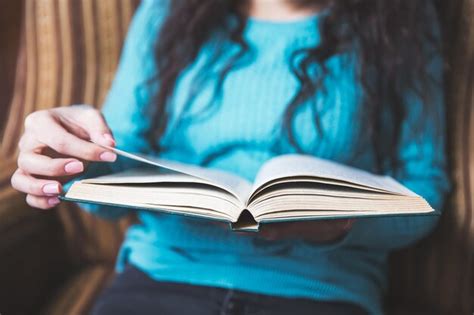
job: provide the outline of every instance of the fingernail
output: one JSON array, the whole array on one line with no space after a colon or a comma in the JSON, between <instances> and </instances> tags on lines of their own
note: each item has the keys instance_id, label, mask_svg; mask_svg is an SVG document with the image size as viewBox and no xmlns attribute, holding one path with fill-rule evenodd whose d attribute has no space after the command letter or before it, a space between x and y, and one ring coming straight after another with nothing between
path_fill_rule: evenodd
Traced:
<instances>
[{"instance_id":1,"label":"fingernail","mask_svg":"<svg viewBox=\"0 0 474 315\"><path fill-rule=\"evenodd\" d=\"M59 189L59 185L55 183L51 183L43 186L42 191L46 194L59 194L60 190Z\"/></svg>"},{"instance_id":2,"label":"fingernail","mask_svg":"<svg viewBox=\"0 0 474 315\"><path fill-rule=\"evenodd\" d=\"M66 172L67 173L71 174L75 174L83 171L84 169L83 163L77 161L73 161L66 164L64 168Z\"/></svg>"},{"instance_id":3,"label":"fingernail","mask_svg":"<svg viewBox=\"0 0 474 315\"><path fill-rule=\"evenodd\" d=\"M104 135L103 133L103 137L108 143L109 141L109 145L114 146L115 146L116 143L114 139L110 134L106 133Z\"/></svg>"},{"instance_id":4,"label":"fingernail","mask_svg":"<svg viewBox=\"0 0 474 315\"><path fill-rule=\"evenodd\" d=\"M55 206L59 204L60 202L59 198L55 197L51 197L53 198L49 198L48 201L47 201L50 206Z\"/></svg>"},{"instance_id":5,"label":"fingernail","mask_svg":"<svg viewBox=\"0 0 474 315\"><path fill-rule=\"evenodd\" d=\"M117 156L115 153L109 152L103 152L100 156L100 158L102 161L113 162L116 160Z\"/></svg>"}]
</instances>

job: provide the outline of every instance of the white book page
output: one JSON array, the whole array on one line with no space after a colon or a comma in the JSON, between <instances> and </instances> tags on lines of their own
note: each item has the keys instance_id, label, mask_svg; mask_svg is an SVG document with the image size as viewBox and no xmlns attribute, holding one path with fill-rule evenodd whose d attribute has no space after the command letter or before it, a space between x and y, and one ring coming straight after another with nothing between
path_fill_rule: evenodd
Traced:
<instances>
[{"instance_id":1,"label":"white book page","mask_svg":"<svg viewBox=\"0 0 474 315\"><path fill-rule=\"evenodd\" d=\"M342 181L366 187L373 188L391 193L408 196L417 196L417 195L390 177L376 175L359 169L334 162L310 156L304 155L291 154L289 155L283 155L272 159L265 163L258 173L254 183L253 192L265 184L276 179L296 177L312 177Z\"/></svg>"},{"instance_id":2,"label":"white book page","mask_svg":"<svg viewBox=\"0 0 474 315\"><path fill-rule=\"evenodd\" d=\"M169 173L161 173L158 168L137 168L93 178L85 179L79 182L83 184L106 185L111 185L124 184L127 189L132 189L130 185L143 184L151 184L148 186L138 188L138 192L143 191L154 191L157 193L164 193L187 194L213 196L233 202L236 206L241 208L244 205L238 200L234 194L222 189L207 181L190 175L175 172ZM165 185L170 183L185 184L178 186Z\"/></svg>"},{"instance_id":3,"label":"white book page","mask_svg":"<svg viewBox=\"0 0 474 315\"><path fill-rule=\"evenodd\" d=\"M163 173L162 174L158 168L153 169L148 167L146 168L137 168L129 169L119 173L115 173L98 177L90 178L81 181L85 183L100 184L145 184L169 182L170 183L194 183L215 185L203 179L186 174L177 172Z\"/></svg>"},{"instance_id":4,"label":"white book page","mask_svg":"<svg viewBox=\"0 0 474 315\"><path fill-rule=\"evenodd\" d=\"M244 205L252 189L252 184L243 178L227 172L200 167L181 163L157 158L140 154L134 154L115 148L103 146L121 156L141 162L146 164L151 165L194 177L203 180L208 183L225 190L232 194Z\"/></svg>"},{"instance_id":5,"label":"white book page","mask_svg":"<svg viewBox=\"0 0 474 315\"><path fill-rule=\"evenodd\" d=\"M201 187L192 187L192 185L188 188L165 187L150 185L138 186L121 185L117 186L89 183L82 182L74 184L68 192L66 197L78 200L92 201L101 202L109 204L132 204L155 205L165 207L173 207L188 208L188 212L193 213L195 209L200 209L217 213L226 216L230 219L236 219L240 213L242 205L230 194L221 190L215 190L211 188Z\"/></svg>"}]
</instances>

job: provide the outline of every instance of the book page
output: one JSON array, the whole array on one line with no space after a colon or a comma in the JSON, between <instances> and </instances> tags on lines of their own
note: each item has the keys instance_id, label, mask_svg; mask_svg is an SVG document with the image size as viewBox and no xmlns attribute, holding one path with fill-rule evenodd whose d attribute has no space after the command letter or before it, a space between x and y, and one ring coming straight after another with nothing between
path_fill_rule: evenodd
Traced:
<instances>
[{"instance_id":1,"label":"book page","mask_svg":"<svg viewBox=\"0 0 474 315\"><path fill-rule=\"evenodd\" d=\"M134 168L123 171L124 172L110 174L98 177L90 178L81 181L85 183L100 184L146 184L167 182L172 183L190 183L213 184L203 179L186 174L172 171L164 173L158 168L145 167L147 168Z\"/></svg>"},{"instance_id":2,"label":"book page","mask_svg":"<svg viewBox=\"0 0 474 315\"><path fill-rule=\"evenodd\" d=\"M203 210L220 216L224 216L231 221L235 221L238 217L242 208L242 204L231 194L226 191L211 185L185 182L185 183L179 182L171 186L169 181L161 181L150 183L147 185L125 183L118 184L112 183L110 178L106 179L100 183L88 181L80 181L73 184L66 194L66 198L91 202L105 203L111 205L117 204L126 205L128 204L133 205L141 204L143 209L147 209L151 206L159 206L165 208L181 209L190 213Z\"/></svg>"},{"instance_id":3,"label":"book page","mask_svg":"<svg viewBox=\"0 0 474 315\"><path fill-rule=\"evenodd\" d=\"M140 154L134 154L115 148L103 146L121 156L141 162L148 165L152 165L157 167L162 168L193 177L197 179L203 180L207 183L214 185L219 188L223 189L234 195L244 205L252 189L252 184L243 178L227 172L176 162ZM185 180L189 181L189 177Z\"/></svg>"},{"instance_id":4,"label":"book page","mask_svg":"<svg viewBox=\"0 0 474 315\"><path fill-rule=\"evenodd\" d=\"M356 185L384 191L390 193L408 196L417 196L417 195L390 177L376 175L363 170L348 166L338 163L306 155L289 154L277 157L270 160L264 164L257 175L253 188L253 192L267 183L278 179L300 177L313 177L323 179L328 179L345 182Z\"/></svg>"},{"instance_id":5,"label":"book page","mask_svg":"<svg viewBox=\"0 0 474 315\"><path fill-rule=\"evenodd\" d=\"M155 167L146 167L148 168L129 169L125 171L88 179L81 180L81 184L106 185L112 186L115 185L122 185L128 187L138 186L145 190L155 189L157 193L165 192L179 194L179 193L196 194L198 195L205 191L205 195L211 195L233 202L235 206L240 208L244 206L235 195L225 190L206 180L189 175L172 171L168 171L162 174L161 170ZM145 187L141 184L150 184Z\"/></svg>"}]
</instances>

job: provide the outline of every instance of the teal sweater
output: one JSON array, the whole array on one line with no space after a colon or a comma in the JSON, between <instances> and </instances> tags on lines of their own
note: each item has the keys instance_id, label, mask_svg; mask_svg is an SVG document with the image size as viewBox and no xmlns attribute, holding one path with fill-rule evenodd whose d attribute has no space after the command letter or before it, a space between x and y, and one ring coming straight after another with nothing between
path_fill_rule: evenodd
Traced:
<instances>
[{"instance_id":1,"label":"teal sweater","mask_svg":"<svg viewBox=\"0 0 474 315\"><path fill-rule=\"evenodd\" d=\"M256 234L239 234L202 220L142 211L138 211L140 222L129 229L118 258L117 268L120 272L126 263L132 264L155 279L236 289L271 295L306 298L324 301L345 301L360 305L373 314L382 314L382 301L387 289L387 256L390 251L412 244L430 232L437 222L437 217L396 217L358 220L344 240L328 245L317 245L304 240L282 241L265 241ZM292 22L270 22L250 18L244 34L253 58L251 62L230 72L224 81L222 94L210 115L199 115L212 99L217 76L213 75L199 87L200 91L185 110L188 97L199 71L214 71L237 51L234 44L224 42L226 55L218 60L211 59L218 42L210 40L199 54L196 61L180 75L172 103L169 127L160 141L167 149L160 155L164 158L201 165L206 161L209 167L233 172L250 180L265 161L276 155L296 151L279 132L285 107L300 85L288 67L288 59L296 49L317 45L319 38L317 28L319 16ZM339 55L327 62L332 74L325 81L326 93L320 93L312 99L318 104L322 135L315 130L313 108L306 103L296 114L294 122L296 136L304 153L374 171L374 152L359 114L361 109L361 89L355 78L355 67L350 56ZM152 49L167 9L162 1L144 1L132 22L117 73L103 110L106 119L113 131L118 147L137 152L147 152L151 149L144 136L150 125L150 119L145 114L151 95L146 83L156 72ZM434 208L440 209L449 186L445 170L443 126L438 123L444 119L442 88L433 86L432 92L435 110L417 136L412 135L413 126L419 123L421 101L407 94L409 110L401 132L401 146L398 153L402 169L396 179L427 199ZM94 206L87 210L109 218L117 218L130 210ZM440 60L433 60L432 74L441 78Z\"/></svg>"}]
</instances>

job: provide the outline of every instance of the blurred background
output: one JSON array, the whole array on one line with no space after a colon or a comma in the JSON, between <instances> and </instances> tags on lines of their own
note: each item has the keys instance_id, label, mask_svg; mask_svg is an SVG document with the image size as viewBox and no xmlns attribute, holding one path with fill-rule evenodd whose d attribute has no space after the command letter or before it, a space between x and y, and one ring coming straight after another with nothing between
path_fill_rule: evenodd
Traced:
<instances>
[{"instance_id":1,"label":"blurred background","mask_svg":"<svg viewBox=\"0 0 474 315\"><path fill-rule=\"evenodd\" d=\"M100 107L113 77L129 22L138 4L139 0L0 0L0 314L86 314L96 295L113 275L115 256L124 232L134 218L126 218L118 222L107 222L93 217L70 205L49 211L29 209L22 196L10 187L10 178L16 167L17 144L21 134L25 116L35 110L81 103L85 103ZM446 95L450 167L455 186L437 230L432 235L415 246L392 255L390 273L391 285L386 303L389 314L474 314L474 219L473 215L474 195L474 0L437 0L445 41L446 69Z\"/></svg>"}]
</instances>

